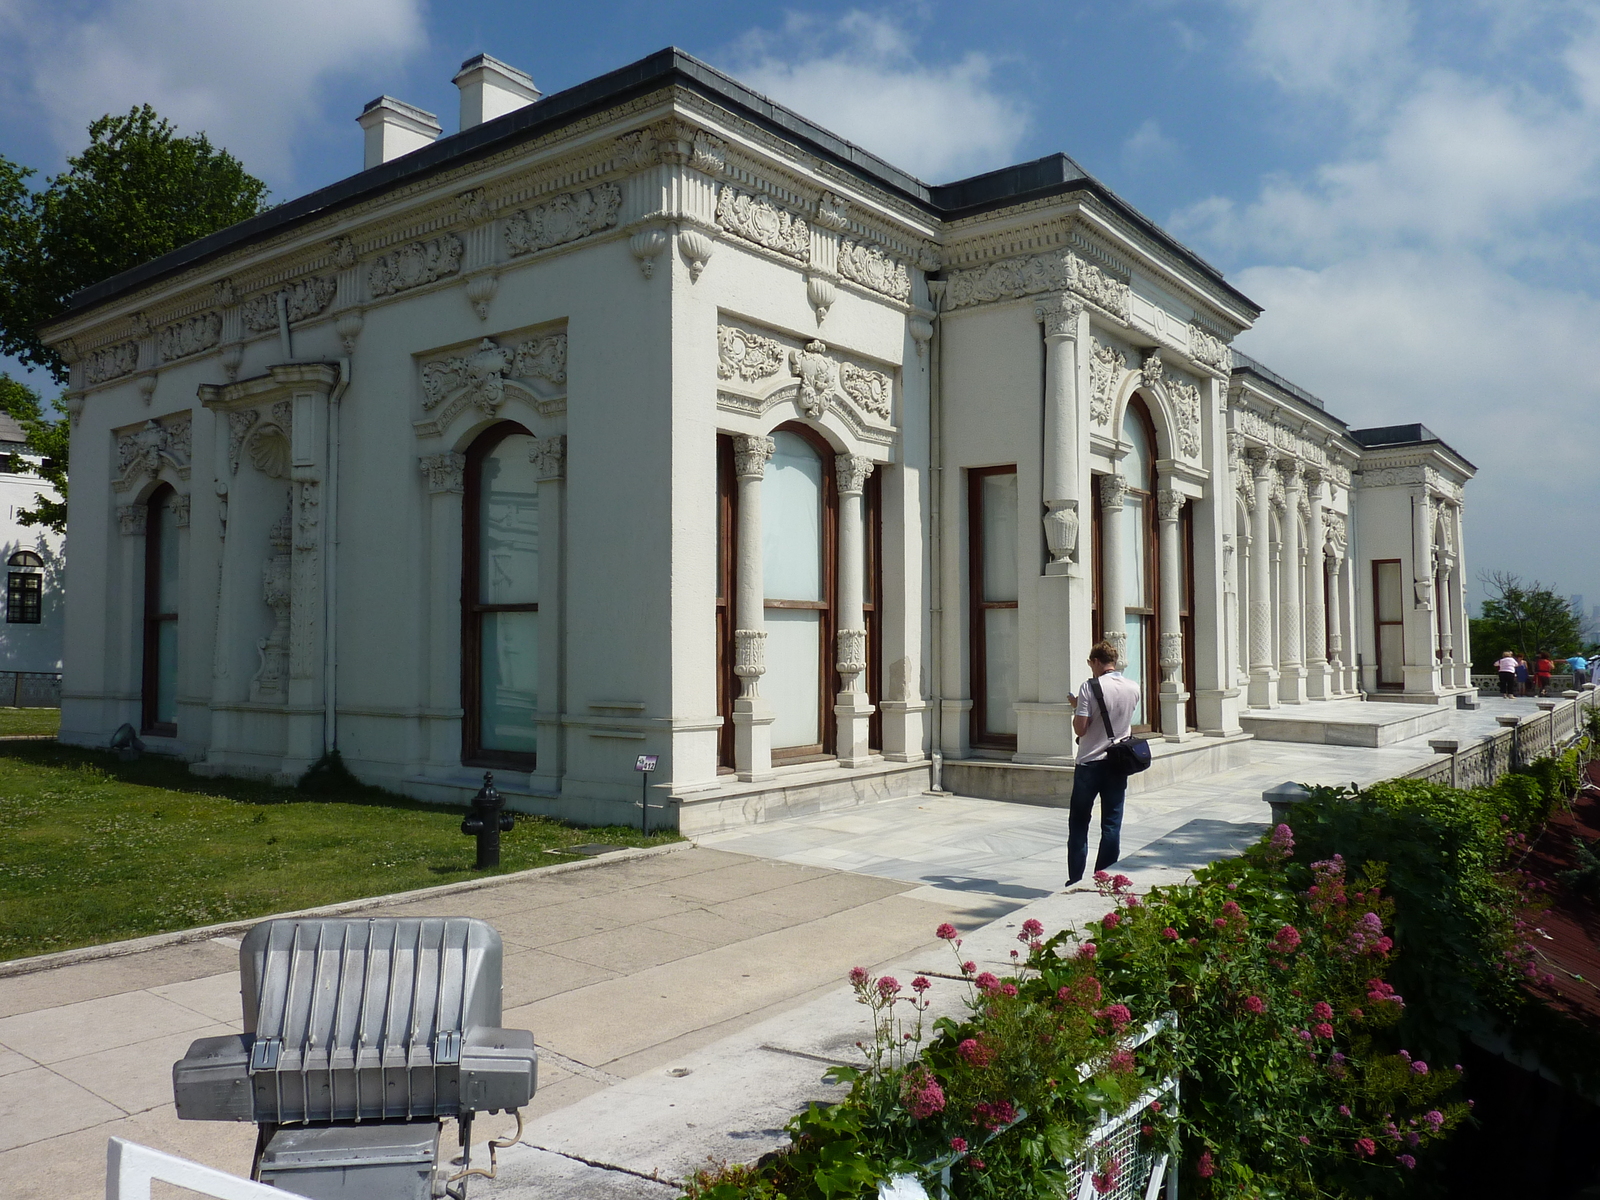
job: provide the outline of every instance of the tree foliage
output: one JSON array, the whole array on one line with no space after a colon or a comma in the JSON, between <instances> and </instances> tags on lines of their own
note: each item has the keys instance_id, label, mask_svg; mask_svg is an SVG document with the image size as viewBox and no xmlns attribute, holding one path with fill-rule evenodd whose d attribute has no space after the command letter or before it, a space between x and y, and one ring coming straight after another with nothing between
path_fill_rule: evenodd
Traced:
<instances>
[{"instance_id":1,"label":"tree foliage","mask_svg":"<svg viewBox=\"0 0 1600 1200\"><path fill-rule=\"evenodd\" d=\"M67 418L48 415L38 392L0 372L0 409L15 419L23 430L28 453L42 459L36 464L25 461L19 452L4 456L4 469L13 473L36 473L54 489L59 500L36 492L34 507L20 510L17 514L18 523L24 526L45 526L59 533L65 533L68 483L67 478L69 427Z\"/></svg>"},{"instance_id":2,"label":"tree foliage","mask_svg":"<svg viewBox=\"0 0 1600 1200\"><path fill-rule=\"evenodd\" d=\"M1566 600L1539 580L1525 582L1512 572L1494 571L1479 576L1489 594L1482 607L1482 616L1471 621L1472 658L1479 671L1492 671L1494 662L1508 648L1532 660L1541 649L1560 659L1575 653L1581 645L1581 619Z\"/></svg>"},{"instance_id":3,"label":"tree foliage","mask_svg":"<svg viewBox=\"0 0 1600 1200\"><path fill-rule=\"evenodd\" d=\"M66 381L66 364L38 338L38 326L60 315L75 292L263 211L267 188L226 151L213 147L204 133L184 137L147 104L120 116L105 115L89 125L90 145L39 191L30 191L27 181L35 172L0 157L0 351L49 370L58 381Z\"/></svg>"}]
</instances>

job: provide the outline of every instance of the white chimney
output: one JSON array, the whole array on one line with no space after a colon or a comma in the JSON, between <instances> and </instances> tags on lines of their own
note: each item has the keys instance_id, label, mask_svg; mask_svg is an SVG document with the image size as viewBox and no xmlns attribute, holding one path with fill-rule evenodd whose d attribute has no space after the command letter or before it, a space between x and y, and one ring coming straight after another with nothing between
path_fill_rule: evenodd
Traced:
<instances>
[{"instance_id":1,"label":"white chimney","mask_svg":"<svg viewBox=\"0 0 1600 1200\"><path fill-rule=\"evenodd\" d=\"M384 94L368 103L357 120L365 132L364 169L370 169L430 144L442 134L442 128L435 115Z\"/></svg>"},{"instance_id":2,"label":"white chimney","mask_svg":"<svg viewBox=\"0 0 1600 1200\"><path fill-rule=\"evenodd\" d=\"M542 94L535 86L531 76L486 54L480 54L464 62L453 80L460 90L460 129L465 130L525 106L539 99Z\"/></svg>"}]
</instances>

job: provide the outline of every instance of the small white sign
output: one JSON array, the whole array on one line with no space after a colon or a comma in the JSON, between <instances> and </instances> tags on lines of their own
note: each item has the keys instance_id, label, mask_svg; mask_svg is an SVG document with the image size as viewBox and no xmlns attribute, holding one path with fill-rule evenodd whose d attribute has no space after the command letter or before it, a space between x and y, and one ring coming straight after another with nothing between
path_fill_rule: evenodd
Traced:
<instances>
[{"instance_id":1,"label":"small white sign","mask_svg":"<svg viewBox=\"0 0 1600 1200\"><path fill-rule=\"evenodd\" d=\"M635 770L639 772L654 772L656 768L658 755L639 755L636 763Z\"/></svg>"}]
</instances>

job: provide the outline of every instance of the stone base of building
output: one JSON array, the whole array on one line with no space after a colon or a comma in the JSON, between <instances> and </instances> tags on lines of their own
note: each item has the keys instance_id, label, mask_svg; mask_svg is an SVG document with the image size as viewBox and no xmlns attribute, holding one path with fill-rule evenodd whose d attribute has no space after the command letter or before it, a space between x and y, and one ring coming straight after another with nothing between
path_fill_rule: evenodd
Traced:
<instances>
[{"instance_id":1,"label":"stone base of building","mask_svg":"<svg viewBox=\"0 0 1600 1200\"><path fill-rule=\"evenodd\" d=\"M771 778L755 783L740 782L728 775L726 784L672 797L680 833L688 837L788 818L850 808L923 792L930 785L930 762L908 763L880 761L864 767L844 768L833 762L776 767Z\"/></svg>"},{"instance_id":2,"label":"stone base of building","mask_svg":"<svg viewBox=\"0 0 1600 1200\"><path fill-rule=\"evenodd\" d=\"M1423 691L1383 692L1370 694L1369 702L1389 704L1440 705L1454 706L1456 695L1467 694L1477 694L1477 689L1473 687L1443 687L1437 690Z\"/></svg>"},{"instance_id":3,"label":"stone base of building","mask_svg":"<svg viewBox=\"0 0 1600 1200\"><path fill-rule=\"evenodd\" d=\"M1383 701L1335 701L1290 709L1251 711L1240 715L1241 726L1261 740L1343 746L1380 747L1442 729L1450 723L1455 708L1437 704L1426 708L1419 705L1389 703L1387 695Z\"/></svg>"},{"instance_id":4,"label":"stone base of building","mask_svg":"<svg viewBox=\"0 0 1600 1200\"><path fill-rule=\"evenodd\" d=\"M946 790L964 796L1064 808L1070 801L1075 770L1071 765L1049 765L969 758L943 761L942 782ZM1205 737L1183 742L1151 741L1152 764L1149 769L1129 778L1128 794L1136 794L1247 765L1252 761L1251 744L1254 740L1248 733L1224 737Z\"/></svg>"}]
</instances>

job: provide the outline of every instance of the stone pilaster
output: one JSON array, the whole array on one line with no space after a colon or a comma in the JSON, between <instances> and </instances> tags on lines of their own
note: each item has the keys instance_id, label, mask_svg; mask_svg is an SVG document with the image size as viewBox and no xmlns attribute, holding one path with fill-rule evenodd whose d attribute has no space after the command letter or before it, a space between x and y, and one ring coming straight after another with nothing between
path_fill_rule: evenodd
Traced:
<instances>
[{"instance_id":1,"label":"stone pilaster","mask_svg":"<svg viewBox=\"0 0 1600 1200\"><path fill-rule=\"evenodd\" d=\"M735 768L741 781L755 781L771 776L771 727L775 714L758 689L760 677L765 673L764 585L762 547L761 494L765 468L776 447L770 437L741 435L733 438L739 516L736 555L736 582L735 673L741 680L741 694L732 702L735 731Z\"/></svg>"},{"instance_id":2,"label":"stone pilaster","mask_svg":"<svg viewBox=\"0 0 1600 1200\"><path fill-rule=\"evenodd\" d=\"M1278 674L1274 654L1273 639L1271 569L1271 498L1275 469L1270 457L1263 451L1252 451L1250 457L1255 492L1249 562L1249 652L1250 674L1248 696L1250 707L1276 707Z\"/></svg>"},{"instance_id":3,"label":"stone pilaster","mask_svg":"<svg viewBox=\"0 0 1600 1200\"><path fill-rule=\"evenodd\" d=\"M842 679L834 708L837 725L837 754L841 767L865 766L874 759L869 750L869 721L874 710L863 683L868 665L864 607L865 573L863 489L874 467L869 458L841 453L836 460L836 479L839 498L838 525L838 601L836 643L836 667Z\"/></svg>"},{"instance_id":4,"label":"stone pilaster","mask_svg":"<svg viewBox=\"0 0 1600 1200\"><path fill-rule=\"evenodd\" d=\"M1180 618L1181 596L1180 584L1181 557L1179 517L1186 497L1169 486L1157 492L1158 548L1160 567L1160 597L1159 662L1161 678L1159 693L1162 732L1168 741L1182 740L1185 733L1185 716L1189 693L1185 690L1183 648Z\"/></svg>"}]
</instances>

